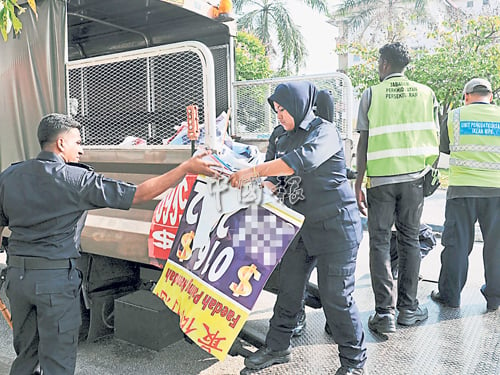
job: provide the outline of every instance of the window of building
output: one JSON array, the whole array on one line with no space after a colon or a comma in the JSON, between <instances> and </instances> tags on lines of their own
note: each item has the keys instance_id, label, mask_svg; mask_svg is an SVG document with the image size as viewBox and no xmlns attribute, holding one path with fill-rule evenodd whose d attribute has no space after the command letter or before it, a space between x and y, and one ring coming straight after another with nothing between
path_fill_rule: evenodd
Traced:
<instances>
[{"instance_id":1,"label":"window of building","mask_svg":"<svg viewBox=\"0 0 500 375\"><path fill-rule=\"evenodd\" d=\"M488 5L489 4L489 0L483 0L483 5Z\"/></svg>"},{"instance_id":2,"label":"window of building","mask_svg":"<svg viewBox=\"0 0 500 375\"><path fill-rule=\"evenodd\" d=\"M467 6L468 8L472 8L474 4L474 2L472 1L467 1Z\"/></svg>"}]
</instances>

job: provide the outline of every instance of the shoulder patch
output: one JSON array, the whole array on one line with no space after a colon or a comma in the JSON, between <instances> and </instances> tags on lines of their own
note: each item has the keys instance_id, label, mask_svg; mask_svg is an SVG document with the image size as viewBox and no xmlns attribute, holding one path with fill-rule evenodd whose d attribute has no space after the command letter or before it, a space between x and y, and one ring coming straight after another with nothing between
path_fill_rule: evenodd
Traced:
<instances>
[{"instance_id":1,"label":"shoulder patch","mask_svg":"<svg viewBox=\"0 0 500 375\"><path fill-rule=\"evenodd\" d=\"M72 162L68 162L65 164L69 165L85 169L89 171L94 171L94 168L92 166L82 163Z\"/></svg>"}]
</instances>

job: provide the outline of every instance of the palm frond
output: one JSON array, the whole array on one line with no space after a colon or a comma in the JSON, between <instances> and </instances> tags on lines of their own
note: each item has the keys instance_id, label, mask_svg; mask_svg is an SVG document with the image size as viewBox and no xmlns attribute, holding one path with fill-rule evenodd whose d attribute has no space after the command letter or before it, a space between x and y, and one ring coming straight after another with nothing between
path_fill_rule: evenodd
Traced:
<instances>
[{"instance_id":1,"label":"palm frond","mask_svg":"<svg viewBox=\"0 0 500 375\"><path fill-rule=\"evenodd\" d=\"M334 15L338 17L344 17L348 16L353 13L355 13L362 9L367 9L376 8L383 1L379 0L344 0L344 2L337 7L335 11Z\"/></svg>"},{"instance_id":2,"label":"palm frond","mask_svg":"<svg viewBox=\"0 0 500 375\"><path fill-rule=\"evenodd\" d=\"M296 71L303 63L307 54L305 43L299 27L294 22L290 14L282 4L274 3L270 10L270 15L273 19L275 23L277 35L277 42L282 54L282 68L290 68L289 64L292 60Z\"/></svg>"},{"instance_id":3,"label":"palm frond","mask_svg":"<svg viewBox=\"0 0 500 375\"><path fill-rule=\"evenodd\" d=\"M303 0L305 4L309 6L312 9L317 11L322 14L328 15L329 13L328 1L326 0Z\"/></svg>"}]
</instances>

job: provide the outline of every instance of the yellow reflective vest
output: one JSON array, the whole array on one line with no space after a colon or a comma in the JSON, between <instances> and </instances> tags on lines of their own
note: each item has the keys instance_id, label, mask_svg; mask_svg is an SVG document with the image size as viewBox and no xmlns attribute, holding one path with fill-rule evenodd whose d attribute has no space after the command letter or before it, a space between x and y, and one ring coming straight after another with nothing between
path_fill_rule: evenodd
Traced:
<instances>
[{"instance_id":1,"label":"yellow reflective vest","mask_svg":"<svg viewBox=\"0 0 500 375\"><path fill-rule=\"evenodd\" d=\"M450 171L449 182L450 186L471 186L500 188L500 107L493 105L476 103L455 109L449 113L447 125L450 143Z\"/></svg>"},{"instance_id":2,"label":"yellow reflective vest","mask_svg":"<svg viewBox=\"0 0 500 375\"><path fill-rule=\"evenodd\" d=\"M430 87L408 80L405 76L387 79L371 88L372 92L371 104L368 111L369 129L367 156L367 177L387 176L404 174L421 171L428 165L432 165L439 155L438 129L434 117L434 95Z\"/></svg>"}]
</instances>

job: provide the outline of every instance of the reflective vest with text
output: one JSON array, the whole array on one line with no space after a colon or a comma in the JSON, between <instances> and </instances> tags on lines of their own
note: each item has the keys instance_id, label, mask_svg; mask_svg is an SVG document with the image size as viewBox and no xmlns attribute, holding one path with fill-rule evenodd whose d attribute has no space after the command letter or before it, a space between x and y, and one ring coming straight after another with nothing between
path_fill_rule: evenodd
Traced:
<instances>
[{"instance_id":1,"label":"reflective vest with text","mask_svg":"<svg viewBox=\"0 0 500 375\"><path fill-rule=\"evenodd\" d=\"M448 118L448 131L450 143L450 173L449 182L450 186L471 186L500 188L500 106L486 104L474 103L451 111Z\"/></svg>"},{"instance_id":2,"label":"reflective vest with text","mask_svg":"<svg viewBox=\"0 0 500 375\"><path fill-rule=\"evenodd\" d=\"M366 172L368 177L398 175L421 171L428 165L432 165L436 161L439 154L438 128L434 119L434 94L429 87L409 80L405 77L396 77L385 80L372 88L372 98L368 113L369 131Z\"/></svg>"}]
</instances>

